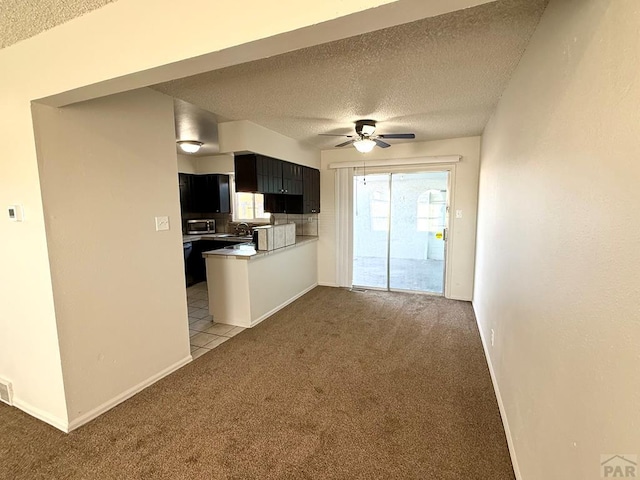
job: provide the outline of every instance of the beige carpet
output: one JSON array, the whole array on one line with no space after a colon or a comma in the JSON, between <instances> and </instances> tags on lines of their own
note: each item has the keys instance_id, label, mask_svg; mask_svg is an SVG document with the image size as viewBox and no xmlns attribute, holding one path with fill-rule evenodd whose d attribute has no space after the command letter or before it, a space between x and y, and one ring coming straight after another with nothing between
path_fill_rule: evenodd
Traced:
<instances>
[{"instance_id":1,"label":"beige carpet","mask_svg":"<svg viewBox=\"0 0 640 480\"><path fill-rule=\"evenodd\" d=\"M256 327L246 331L68 436L8 406L0 405L0 478L17 479L248 479L514 479L498 409L470 304L428 296L380 292L355 293L344 290L319 287Z\"/></svg>"}]
</instances>

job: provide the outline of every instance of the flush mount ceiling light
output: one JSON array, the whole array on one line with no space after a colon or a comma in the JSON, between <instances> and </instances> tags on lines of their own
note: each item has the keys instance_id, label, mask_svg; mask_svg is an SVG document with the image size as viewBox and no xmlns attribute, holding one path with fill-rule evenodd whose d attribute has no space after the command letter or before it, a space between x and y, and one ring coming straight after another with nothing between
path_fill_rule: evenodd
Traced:
<instances>
[{"instance_id":1,"label":"flush mount ceiling light","mask_svg":"<svg viewBox=\"0 0 640 480\"><path fill-rule=\"evenodd\" d=\"M203 144L203 142L196 141L190 140L182 140L180 141L176 141L181 150L186 153L195 153L199 151Z\"/></svg>"},{"instance_id":2,"label":"flush mount ceiling light","mask_svg":"<svg viewBox=\"0 0 640 480\"><path fill-rule=\"evenodd\" d=\"M353 145L358 151L362 153L366 153L371 152L376 145L376 142L370 139L366 138L362 138L362 139L354 141Z\"/></svg>"}]
</instances>

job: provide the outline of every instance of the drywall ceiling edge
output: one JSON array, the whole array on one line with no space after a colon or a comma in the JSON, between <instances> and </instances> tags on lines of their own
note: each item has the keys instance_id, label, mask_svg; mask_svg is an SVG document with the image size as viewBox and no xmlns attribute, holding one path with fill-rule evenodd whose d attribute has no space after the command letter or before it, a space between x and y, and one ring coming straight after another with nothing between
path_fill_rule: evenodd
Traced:
<instances>
[{"instance_id":1,"label":"drywall ceiling edge","mask_svg":"<svg viewBox=\"0 0 640 480\"><path fill-rule=\"evenodd\" d=\"M385 3L381 1L374 3L375 7L349 13L326 21L239 45L187 58L177 58L174 62L134 72L123 72L123 75L108 79L104 79L66 91L42 97L34 101L52 106L59 107L108 95L144 87L237 64L251 61L315 45L345 38L413 21L419 19L443 14L487 3L492 3L496 0L398 0ZM45 35L73 24L83 21L85 17L80 18L43 33ZM117 1L109 11L118 8L121 4ZM128 2L121 2L124 7ZM176 38L176 42L180 42L180 38Z\"/></svg>"}]
</instances>

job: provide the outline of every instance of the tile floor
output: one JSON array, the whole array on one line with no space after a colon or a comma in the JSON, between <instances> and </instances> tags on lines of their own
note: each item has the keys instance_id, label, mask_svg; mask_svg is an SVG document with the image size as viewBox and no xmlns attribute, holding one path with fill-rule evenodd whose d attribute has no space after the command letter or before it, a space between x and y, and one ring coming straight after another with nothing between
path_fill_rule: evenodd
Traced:
<instances>
[{"instance_id":1,"label":"tile floor","mask_svg":"<svg viewBox=\"0 0 640 480\"><path fill-rule=\"evenodd\" d=\"M208 309L208 295L206 282L202 282L187 288L187 297L189 321L191 352L193 359L195 359L223 343L244 330L245 328L222 324L214 323Z\"/></svg>"}]
</instances>

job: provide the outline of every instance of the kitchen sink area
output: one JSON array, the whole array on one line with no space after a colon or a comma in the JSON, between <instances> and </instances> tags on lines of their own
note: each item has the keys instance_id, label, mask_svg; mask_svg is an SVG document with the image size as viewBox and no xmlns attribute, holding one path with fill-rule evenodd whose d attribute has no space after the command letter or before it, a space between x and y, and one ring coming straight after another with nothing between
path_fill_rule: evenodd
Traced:
<instances>
[{"instance_id":1,"label":"kitchen sink area","mask_svg":"<svg viewBox=\"0 0 640 480\"><path fill-rule=\"evenodd\" d=\"M192 357L195 359L220 345L242 331L243 327L215 323L209 308L209 297L206 278L206 265L203 253L214 251L251 252L255 253L251 235L223 232L206 232L204 233L193 233L183 235L183 245L185 252L185 272L187 287L187 295L190 341ZM210 222L213 228L214 223Z\"/></svg>"},{"instance_id":2,"label":"kitchen sink area","mask_svg":"<svg viewBox=\"0 0 640 480\"><path fill-rule=\"evenodd\" d=\"M221 344L244 329L253 327L317 285L317 215L319 211L319 171L268 157L251 155L234 158L235 176L221 173L195 173L179 172L180 199L191 351L194 358ZM272 173L276 176L269 192L262 192L268 185L256 184L247 191L247 181L252 184L254 179L246 176L252 170L244 167L266 163L274 167ZM252 209L248 210L246 198L232 200L232 195L246 195L246 191L259 192L261 205L260 216L252 216L257 210L257 197L251 199ZM238 212L232 214L234 207Z\"/></svg>"}]
</instances>

